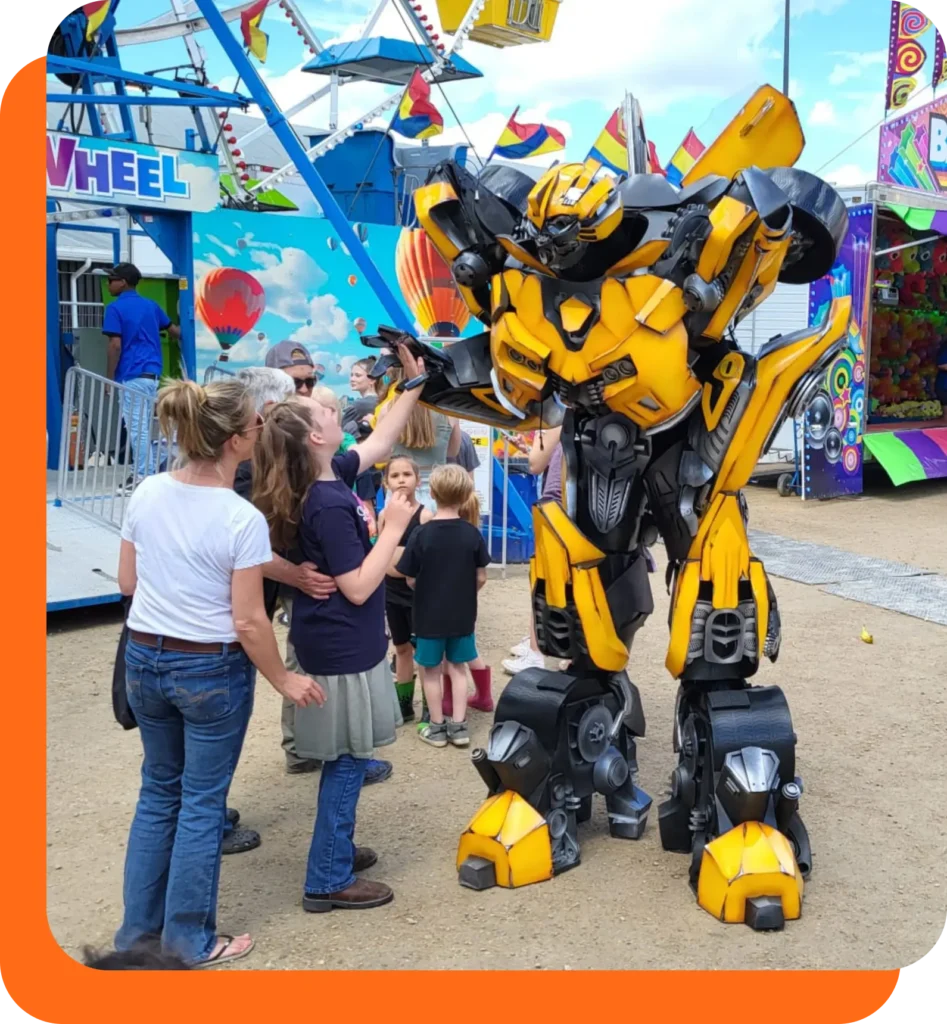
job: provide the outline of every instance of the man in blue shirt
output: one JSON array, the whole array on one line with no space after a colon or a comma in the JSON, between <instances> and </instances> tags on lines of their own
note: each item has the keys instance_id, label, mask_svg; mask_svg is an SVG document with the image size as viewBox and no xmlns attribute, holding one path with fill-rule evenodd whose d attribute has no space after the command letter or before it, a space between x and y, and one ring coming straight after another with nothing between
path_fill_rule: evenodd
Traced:
<instances>
[{"instance_id":1,"label":"man in blue shirt","mask_svg":"<svg viewBox=\"0 0 947 1024\"><path fill-rule=\"evenodd\" d=\"M170 321L163 309L155 302L138 294L136 289L142 278L138 268L129 263L121 263L108 271L108 287L115 300L105 309L103 332L109 338L107 376L123 386L121 397L122 414L134 458L134 471L120 488L120 492L130 493L136 480L156 470L151 452L151 430L155 399L163 366L162 348L160 334L165 330L174 341L180 339L180 329Z\"/></svg>"}]
</instances>

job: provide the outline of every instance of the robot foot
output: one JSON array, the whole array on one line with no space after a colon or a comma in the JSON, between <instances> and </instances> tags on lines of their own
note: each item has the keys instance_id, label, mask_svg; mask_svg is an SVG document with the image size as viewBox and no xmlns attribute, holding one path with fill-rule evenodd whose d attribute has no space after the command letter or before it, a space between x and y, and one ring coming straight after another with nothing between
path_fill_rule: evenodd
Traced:
<instances>
[{"instance_id":1,"label":"robot foot","mask_svg":"<svg viewBox=\"0 0 947 1024\"><path fill-rule=\"evenodd\" d=\"M652 804L652 798L642 790L633 784L629 778L620 789L606 795L606 807L608 815L610 836L617 838L636 840L641 838L645 830L649 811Z\"/></svg>"},{"instance_id":2,"label":"robot foot","mask_svg":"<svg viewBox=\"0 0 947 1024\"><path fill-rule=\"evenodd\" d=\"M779 830L758 822L746 822L704 845L697 883L697 900L699 905L719 920L728 923L745 923L755 930L781 930L786 920L797 920L801 915L804 881L790 841Z\"/></svg>"},{"instance_id":3,"label":"robot foot","mask_svg":"<svg viewBox=\"0 0 947 1024\"><path fill-rule=\"evenodd\" d=\"M513 888L547 880L553 876L553 859L549 823L525 799L515 792L508 790L488 798L474 816L460 840L456 863L460 885L479 890L497 886Z\"/></svg>"}]
</instances>

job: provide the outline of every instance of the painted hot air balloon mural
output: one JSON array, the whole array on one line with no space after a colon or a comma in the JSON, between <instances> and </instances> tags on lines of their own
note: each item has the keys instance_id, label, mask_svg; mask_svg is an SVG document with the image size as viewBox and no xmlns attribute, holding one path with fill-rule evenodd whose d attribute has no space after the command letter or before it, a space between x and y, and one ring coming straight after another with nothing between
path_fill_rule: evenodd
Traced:
<instances>
[{"instance_id":1,"label":"painted hot air balloon mural","mask_svg":"<svg viewBox=\"0 0 947 1024\"><path fill-rule=\"evenodd\" d=\"M223 267L211 270L202 277L198 286L195 307L195 311L204 323L215 335L223 351L220 361L228 361L228 351L253 329L265 309L265 296L263 288L253 276L239 269Z\"/></svg>"},{"instance_id":2,"label":"painted hot air balloon mural","mask_svg":"<svg viewBox=\"0 0 947 1024\"><path fill-rule=\"evenodd\" d=\"M433 246L424 230L418 229L404 229L399 237L395 257L396 274L403 294L423 333L434 337L455 338L459 336L470 319L470 314L454 282L449 268Z\"/></svg>"}]
</instances>

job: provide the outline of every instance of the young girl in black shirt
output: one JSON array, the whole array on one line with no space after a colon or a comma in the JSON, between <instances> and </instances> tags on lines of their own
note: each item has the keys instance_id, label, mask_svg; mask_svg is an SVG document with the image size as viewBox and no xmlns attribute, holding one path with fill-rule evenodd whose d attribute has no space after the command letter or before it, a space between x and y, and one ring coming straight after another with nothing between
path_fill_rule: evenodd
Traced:
<instances>
[{"instance_id":1,"label":"young girl in black shirt","mask_svg":"<svg viewBox=\"0 0 947 1024\"><path fill-rule=\"evenodd\" d=\"M478 659L474 634L477 612L477 593L486 581L486 570L490 557L480 531L460 516L460 510L469 499L473 489L470 475L458 465L437 466L430 476L430 489L438 510L430 522L414 531L396 568L414 587L413 621L416 637L415 659L422 670L422 684L431 720L418 731L423 742L437 747L470 745L466 720L467 692L466 665ZM451 686L453 720L445 722L440 668L445 659Z\"/></svg>"},{"instance_id":2,"label":"young girl in black shirt","mask_svg":"<svg viewBox=\"0 0 947 1024\"><path fill-rule=\"evenodd\" d=\"M402 718L407 723L415 718L413 704L415 685L412 609L414 597L406 579L396 568L411 537L418 527L433 518L433 513L419 502L416 494L420 481L420 469L413 460L405 456L394 456L387 465L384 478L386 490L389 495L399 493L407 497L413 516L404 532L387 571L385 608L390 637L395 649L395 683ZM379 517L379 536L384 531L385 513L383 509Z\"/></svg>"}]
</instances>

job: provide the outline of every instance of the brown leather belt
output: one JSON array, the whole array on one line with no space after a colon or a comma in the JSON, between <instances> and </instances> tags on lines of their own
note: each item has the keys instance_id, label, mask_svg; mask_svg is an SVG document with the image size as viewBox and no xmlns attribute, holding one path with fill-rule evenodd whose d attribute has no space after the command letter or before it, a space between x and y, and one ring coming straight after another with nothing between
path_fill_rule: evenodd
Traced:
<instances>
[{"instance_id":1,"label":"brown leather belt","mask_svg":"<svg viewBox=\"0 0 947 1024\"><path fill-rule=\"evenodd\" d=\"M238 642L224 643L204 643L168 637L162 637L152 634L129 630L129 636L133 641L147 647L154 648L160 647L164 650L182 653L228 653L242 649L242 645Z\"/></svg>"}]
</instances>

